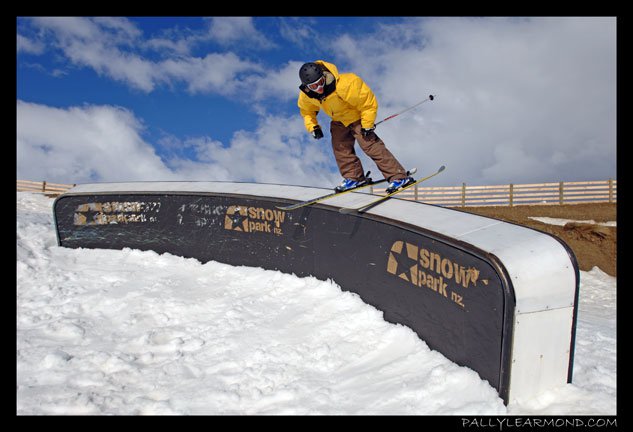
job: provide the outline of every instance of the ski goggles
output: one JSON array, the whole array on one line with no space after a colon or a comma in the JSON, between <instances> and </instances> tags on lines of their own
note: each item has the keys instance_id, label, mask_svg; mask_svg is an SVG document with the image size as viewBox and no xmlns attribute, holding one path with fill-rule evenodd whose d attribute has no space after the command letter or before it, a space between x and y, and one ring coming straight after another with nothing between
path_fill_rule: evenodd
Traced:
<instances>
[{"instance_id":1,"label":"ski goggles","mask_svg":"<svg viewBox=\"0 0 633 432\"><path fill-rule=\"evenodd\" d=\"M325 83L325 76L323 76L316 81L307 85L307 87L311 90L315 91L319 89L319 87L323 87Z\"/></svg>"}]
</instances>

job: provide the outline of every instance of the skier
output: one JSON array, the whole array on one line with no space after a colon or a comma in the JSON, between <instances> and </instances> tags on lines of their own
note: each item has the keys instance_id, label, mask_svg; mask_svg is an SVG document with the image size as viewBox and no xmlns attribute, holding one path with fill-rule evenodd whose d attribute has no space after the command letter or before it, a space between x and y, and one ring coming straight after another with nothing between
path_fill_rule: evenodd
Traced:
<instances>
[{"instance_id":1,"label":"skier","mask_svg":"<svg viewBox=\"0 0 633 432\"><path fill-rule=\"evenodd\" d=\"M340 192L363 185L367 182L360 159L356 155L354 147L356 140L362 149L375 163L389 183L387 192L391 193L415 181L407 172L386 147L384 143L374 132L378 105L374 93L360 77L352 73L339 74L337 67L333 64L320 60L302 65L299 71L301 83L298 105L306 127L315 139L323 138L323 132L317 120L317 114L321 109L331 117L330 129L334 155L341 174L344 179L334 190Z\"/></svg>"}]
</instances>

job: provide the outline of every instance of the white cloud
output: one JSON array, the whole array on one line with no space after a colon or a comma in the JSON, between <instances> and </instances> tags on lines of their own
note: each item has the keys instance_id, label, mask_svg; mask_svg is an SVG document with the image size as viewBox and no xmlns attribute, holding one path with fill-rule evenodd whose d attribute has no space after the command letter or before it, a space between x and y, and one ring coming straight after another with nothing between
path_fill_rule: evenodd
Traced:
<instances>
[{"instance_id":1,"label":"white cloud","mask_svg":"<svg viewBox=\"0 0 633 432\"><path fill-rule=\"evenodd\" d=\"M259 75L251 75L246 78L244 84L249 96L256 101L261 101L265 99L274 98L278 100L296 100L298 96L300 82L298 73L299 69L303 62L297 61L289 61L278 68L265 70Z\"/></svg>"},{"instance_id":2,"label":"white cloud","mask_svg":"<svg viewBox=\"0 0 633 432\"><path fill-rule=\"evenodd\" d=\"M157 81L161 81L160 72L156 68L154 63L132 53L120 49L126 46L133 46L140 33L130 22L124 19L94 19L75 17L66 18L58 17L47 17L45 18L34 18L33 21L39 28L52 33L54 44L75 64L92 68L98 73L147 92L152 91Z\"/></svg>"},{"instance_id":3,"label":"white cloud","mask_svg":"<svg viewBox=\"0 0 633 432\"><path fill-rule=\"evenodd\" d=\"M17 41L16 39L17 47L17 53L24 52L22 53L41 54L44 50L44 45L41 41L33 40L23 35L17 34Z\"/></svg>"},{"instance_id":4,"label":"white cloud","mask_svg":"<svg viewBox=\"0 0 633 432\"><path fill-rule=\"evenodd\" d=\"M202 93L215 92L226 95L232 94L243 87L242 82L249 75L262 73L262 67L254 62L243 60L234 53L211 53L202 58L187 55L192 45L210 37L200 34L187 36L177 35L176 39L153 38L146 42L137 27L125 18L72 18L48 17L33 19L33 25L51 34L53 42L73 64L91 68L100 74L145 92L151 92L160 84L172 85L183 82L190 93ZM263 44L266 42L254 28L250 20L219 18L212 21L212 27L222 40L233 41L243 38ZM147 48L165 50L174 55L168 55L166 59L153 60L138 53ZM26 38L21 38L18 45L24 49L33 49L33 44L28 44ZM222 24L227 20L228 24Z\"/></svg>"},{"instance_id":5,"label":"white cloud","mask_svg":"<svg viewBox=\"0 0 633 432\"><path fill-rule=\"evenodd\" d=\"M334 45L338 59L348 67L341 72L354 71L365 79L377 94L380 105L379 119L412 105L432 93L437 95L436 100L380 126L377 131L405 166L418 166L423 172L447 164L442 184L461 183L486 184L515 182L604 179L615 175L616 85L615 18L532 18L528 19L480 18L434 18L408 21L403 25L384 27L372 37L342 36Z\"/></svg>"},{"instance_id":6,"label":"white cloud","mask_svg":"<svg viewBox=\"0 0 633 432\"><path fill-rule=\"evenodd\" d=\"M320 45L318 44L322 42L323 34L318 32L318 24L314 18L304 17L298 18L280 18L279 23L279 31L281 36L292 43L304 49Z\"/></svg>"},{"instance_id":7,"label":"white cloud","mask_svg":"<svg viewBox=\"0 0 633 432\"><path fill-rule=\"evenodd\" d=\"M143 48L147 48L161 52L168 56L174 54L180 56L190 56L193 49L198 45L210 42L226 47L238 48L247 50L258 49L268 49L278 47L267 38L265 34L257 30L251 17L215 17L206 19L206 28L202 30L194 29L187 27L176 27L163 29L160 36L152 37L143 42Z\"/></svg>"},{"instance_id":8,"label":"white cloud","mask_svg":"<svg viewBox=\"0 0 633 432\"><path fill-rule=\"evenodd\" d=\"M160 52L167 52L167 55L173 53L180 56L188 56L195 41L189 38L181 38L171 39L163 37L159 37L155 38L151 38L146 41L144 45L148 48Z\"/></svg>"},{"instance_id":9,"label":"white cloud","mask_svg":"<svg viewBox=\"0 0 633 432\"><path fill-rule=\"evenodd\" d=\"M54 32L60 41L65 41L69 39L76 39L91 40L100 36L101 32L93 20L79 17L33 17L32 21L38 28Z\"/></svg>"},{"instance_id":10,"label":"white cloud","mask_svg":"<svg viewBox=\"0 0 633 432\"><path fill-rule=\"evenodd\" d=\"M128 19L120 17L95 17L93 21L103 28L112 31L116 35L119 42L123 43L127 41L131 43L136 40L137 40L142 36L142 32L131 22Z\"/></svg>"},{"instance_id":11,"label":"white cloud","mask_svg":"<svg viewBox=\"0 0 633 432\"><path fill-rule=\"evenodd\" d=\"M252 17L214 17L209 19L209 25L208 34L216 42L227 45L238 43L248 43L257 47L266 49L275 47L275 44L271 41L262 33L256 29Z\"/></svg>"},{"instance_id":12,"label":"white cloud","mask_svg":"<svg viewBox=\"0 0 633 432\"><path fill-rule=\"evenodd\" d=\"M75 183L97 181L171 180L176 177L164 165L151 146L141 139L142 124L132 113L122 108L109 106L89 106L61 109L17 100L17 175L19 179L42 180L65 183Z\"/></svg>"},{"instance_id":13,"label":"white cloud","mask_svg":"<svg viewBox=\"0 0 633 432\"><path fill-rule=\"evenodd\" d=\"M305 133L302 120L297 116L290 118L270 116L263 118L254 132L238 131L227 145L208 137L194 137L182 141L175 137L164 137L159 144L167 150L167 156L159 157L151 144L142 139L143 124L133 113L123 108L110 106L86 106L61 109L17 100L17 178L22 179L66 183L79 183L113 181L159 181L172 180L247 181L312 185L332 185L338 181L338 175L332 171L333 161L329 144L324 140L314 141ZM182 156L185 149L194 149L195 158Z\"/></svg>"},{"instance_id":14,"label":"white cloud","mask_svg":"<svg viewBox=\"0 0 633 432\"><path fill-rule=\"evenodd\" d=\"M324 140L314 141L305 131L302 119L297 116L290 117L268 116L262 119L254 132L242 131L236 132L228 145L206 137L199 137L185 140L181 146L195 149L195 160L178 157L169 160L168 164L183 177L207 179L211 176L214 180L231 181L252 181L263 183L292 184L326 186L334 185L339 182L338 174L332 170L334 161L329 143Z\"/></svg>"},{"instance_id":15,"label":"white cloud","mask_svg":"<svg viewBox=\"0 0 633 432\"><path fill-rule=\"evenodd\" d=\"M234 94L241 84L240 74L263 70L260 66L254 63L242 60L236 55L232 53L224 54L209 54L204 58L190 58L174 60L167 60L158 64L164 76L169 79L186 82L188 89L191 93L206 92L214 92L226 95Z\"/></svg>"}]
</instances>

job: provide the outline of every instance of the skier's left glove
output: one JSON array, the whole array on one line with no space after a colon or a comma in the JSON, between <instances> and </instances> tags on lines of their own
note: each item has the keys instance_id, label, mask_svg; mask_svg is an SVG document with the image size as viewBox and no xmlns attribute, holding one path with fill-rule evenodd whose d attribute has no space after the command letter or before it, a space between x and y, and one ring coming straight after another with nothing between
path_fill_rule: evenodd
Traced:
<instances>
[{"instance_id":1,"label":"skier's left glove","mask_svg":"<svg viewBox=\"0 0 633 432\"><path fill-rule=\"evenodd\" d=\"M364 138L369 141L372 141L376 139L376 135L374 131L375 130L375 126L371 128L361 128L361 133L363 137Z\"/></svg>"}]
</instances>

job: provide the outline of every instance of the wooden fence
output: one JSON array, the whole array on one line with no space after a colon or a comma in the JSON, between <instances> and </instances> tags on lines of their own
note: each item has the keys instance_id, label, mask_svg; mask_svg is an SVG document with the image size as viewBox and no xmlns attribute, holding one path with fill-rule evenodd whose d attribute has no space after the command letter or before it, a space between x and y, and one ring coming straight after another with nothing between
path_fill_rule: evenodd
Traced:
<instances>
[{"instance_id":1,"label":"wooden fence","mask_svg":"<svg viewBox=\"0 0 633 432\"><path fill-rule=\"evenodd\" d=\"M67 190L75 186L74 184L65 184L49 183L45 181L39 182L23 180L17 180L17 190L18 192L22 191L38 193L42 193L48 196L55 196L59 195L63 193Z\"/></svg>"},{"instance_id":2,"label":"wooden fence","mask_svg":"<svg viewBox=\"0 0 633 432\"><path fill-rule=\"evenodd\" d=\"M438 205L452 207L479 206L501 206L594 203L602 202L613 203L617 202L617 180L610 179L603 181L568 182L524 184L516 184L489 186L467 186L464 182L463 186L444 187L415 187L400 193L397 197ZM373 188L373 193L384 194L385 188Z\"/></svg>"},{"instance_id":3,"label":"wooden fence","mask_svg":"<svg viewBox=\"0 0 633 432\"><path fill-rule=\"evenodd\" d=\"M450 207L481 206L489 206L493 205L504 206L554 204L564 204L602 202L617 203L617 181L610 179L603 181L569 182L527 184L515 184L491 186L467 186L464 182L463 186L442 187L415 187L400 193L397 197ZM76 185L17 180L17 191L25 191L43 193L49 196L57 196ZM385 194L385 188L370 188L370 193Z\"/></svg>"}]
</instances>

